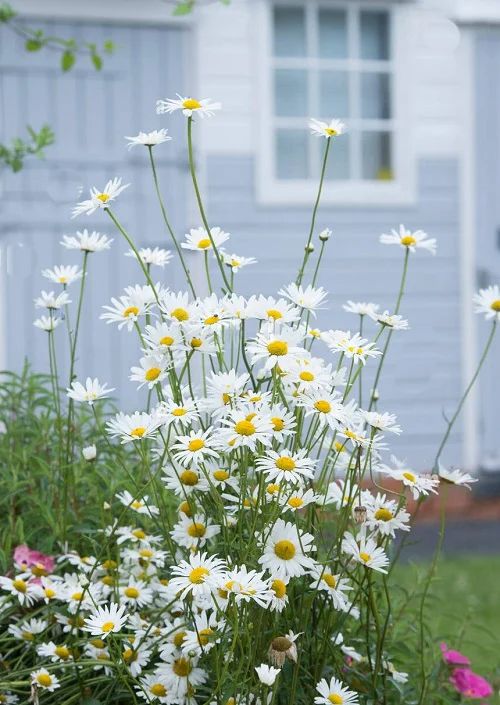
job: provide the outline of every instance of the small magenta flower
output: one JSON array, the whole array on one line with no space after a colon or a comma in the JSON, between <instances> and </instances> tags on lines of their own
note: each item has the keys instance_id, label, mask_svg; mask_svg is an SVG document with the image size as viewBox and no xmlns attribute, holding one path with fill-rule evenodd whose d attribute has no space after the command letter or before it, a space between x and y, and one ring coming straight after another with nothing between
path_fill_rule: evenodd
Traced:
<instances>
[{"instance_id":1,"label":"small magenta flower","mask_svg":"<svg viewBox=\"0 0 500 705\"><path fill-rule=\"evenodd\" d=\"M442 651L443 660L450 665L454 665L469 666L470 662L469 658L457 650L449 649L446 643L442 642L440 645L441 653Z\"/></svg>"},{"instance_id":2,"label":"small magenta flower","mask_svg":"<svg viewBox=\"0 0 500 705\"><path fill-rule=\"evenodd\" d=\"M491 696L494 690L488 681L468 668L458 668L453 671L450 681L457 691L467 698L478 699Z\"/></svg>"}]
</instances>

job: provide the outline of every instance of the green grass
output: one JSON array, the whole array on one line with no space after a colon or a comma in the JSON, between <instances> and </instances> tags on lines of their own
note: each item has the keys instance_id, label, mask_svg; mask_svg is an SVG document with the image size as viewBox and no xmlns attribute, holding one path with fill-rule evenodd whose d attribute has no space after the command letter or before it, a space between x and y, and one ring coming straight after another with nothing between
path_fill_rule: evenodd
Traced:
<instances>
[{"instance_id":1,"label":"green grass","mask_svg":"<svg viewBox=\"0 0 500 705\"><path fill-rule=\"evenodd\" d=\"M500 557L481 557L466 556L458 558L440 560L437 572L430 589L426 613L438 649L440 641L446 641L449 647L459 649L470 658L472 669L493 681L498 696L487 701L492 705L500 705L500 647ZM428 564L416 563L410 565L397 567L394 572L394 583L398 582L409 592L415 591L415 609L418 609L420 589L419 585L428 568Z\"/></svg>"}]
</instances>

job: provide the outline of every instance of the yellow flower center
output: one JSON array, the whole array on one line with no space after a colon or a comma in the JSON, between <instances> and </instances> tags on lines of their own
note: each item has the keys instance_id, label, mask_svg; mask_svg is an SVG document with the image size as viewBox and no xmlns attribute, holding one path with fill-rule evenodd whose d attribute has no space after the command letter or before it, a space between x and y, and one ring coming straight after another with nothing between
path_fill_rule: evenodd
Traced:
<instances>
[{"instance_id":1,"label":"yellow flower center","mask_svg":"<svg viewBox=\"0 0 500 705\"><path fill-rule=\"evenodd\" d=\"M201 439L194 439L189 442L188 447L189 451L194 452L201 450L205 445L205 442Z\"/></svg>"},{"instance_id":2,"label":"yellow flower center","mask_svg":"<svg viewBox=\"0 0 500 705\"><path fill-rule=\"evenodd\" d=\"M141 529L140 528L133 530L132 533L137 539L142 540L146 538L146 533Z\"/></svg>"},{"instance_id":3,"label":"yellow flower center","mask_svg":"<svg viewBox=\"0 0 500 705\"><path fill-rule=\"evenodd\" d=\"M122 315L126 318L130 316L134 316L138 315L139 311L139 308L135 306L129 306L124 310Z\"/></svg>"},{"instance_id":4,"label":"yellow flower center","mask_svg":"<svg viewBox=\"0 0 500 705\"><path fill-rule=\"evenodd\" d=\"M44 568L44 566L38 563L31 567L31 572L34 576L39 577L48 575L48 571Z\"/></svg>"},{"instance_id":5,"label":"yellow flower center","mask_svg":"<svg viewBox=\"0 0 500 705\"><path fill-rule=\"evenodd\" d=\"M196 110L201 108L202 107L201 103L197 100L193 98L186 98L182 103L184 109L189 110Z\"/></svg>"},{"instance_id":6,"label":"yellow flower center","mask_svg":"<svg viewBox=\"0 0 500 705\"><path fill-rule=\"evenodd\" d=\"M52 683L52 677L47 673L41 673L36 676L36 681L37 679L38 683L44 687L49 687Z\"/></svg>"},{"instance_id":7,"label":"yellow flower center","mask_svg":"<svg viewBox=\"0 0 500 705\"><path fill-rule=\"evenodd\" d=\"M187 310L183 308L177 307L179 308L175 308L171 313L171 316L181 322L189 319L189 314Z\"/></svg>"},{"instance_id":8,"label":"yellow flower center","mask_svg":"<svg viewBox=\"0 0 500 705\"><path fill-rule=\"evenodd\" d=\"M18 578L14 580L13 581L13 586L17 591L22 593L26 593L27 589L27 583L23 580L24 579Z\"/></svg>"},{"instance_id":9,"label":"yellow flower center","mask_svg":"<svg viewBox=\"0 0 500 705\"><path fill-rule=\"evenodd\" d=\"M141 437L145 434L146 430L146 428L141 426L135 428L130 431L130 435L136 437Z\"/></svg>"},{"instance_id":10,"label":"yellow flower center","mask_svg":"<svg viewBox=\"0 0 500 705\"><path fill-rule=\"evenodd\" d=\"M189 486L194 486L198 483L199 479L198 475L195 471L191 470L185 470L180 474L179 478L182 484Z\"/></svg>"},{"instance_id":11,"label":"yellow flower center","mask_svg":"<svg viewBox=\"0 0 500 705\"><path fill-rule=\"evenodd\" d=\"M183 512L186 516L190 517L192 514L191 510L187 501L183 501L180 505L179 508L179 512Z\"/></svg>"},{"instance_id":12,"label":"yellow flower center","mask_svg":"<svg viewBox=\"0 0 500 705\"><path fill-rule=\"evenodd\" d=\"M173 640L174 645L179 649L182 645L186 637L186 633L185 631L181 631L181 632L176 633Z\"/></svg>"},{"instance_id":13,"label":"yellow flower center","mask_svg":"<svg viewBox=\"0 0 500 705\"><path fill-rule=\"evenodd\" d=\"M32 632L26 631L22 631L21 634L23 639L27 641L33 641L34 639L34 635Z\"/></svg>"},{"instance_id":14,"label":"yellow flower center","mask_svg":"<svg viewBox=\"0 0 500 705\"><path fill-rule=\"evenodd\" d=\"M80 601L82 599L83 595L84 594L80 591L76 591L78 592L74 592L71 596L71 600L72 599L76 601Z\"/></svg>"},{"instance_id":15,"label":"yellow flower center","mask_svg":"<svg viewBox=\"0 0 500 705\"><path fill-rule=\"evenodd\" d=\"M206 526L202 523L194 522L188 526L188 533L190 537L195 538L200 538L204 536L206 532Z\"/></svg>"},{"instance_id":16,"label":"yellow flower center","mask_svg":"<svg viewBox=\"0 0 500 705\"><path fill-rule=\"evenodd\" d=\"M214 325L219 322L219 316L216 314L213 315L208 317L204 320L204 324L207 325Z\"/></svg>"},{"instance_id":17,"label":"yellow flower center","mask_svg":"<svg viewBox=\"0 0 500 705\"><path fill-rule=\"evenodd\" d=\"M154 553L151 549L145 548L144 548L139 551L139 555L143 558L147 559L151 558L154 554Z\"/></svg>"},{"instance_id":18,"label":"yellow flower center","mask_svg":"<svg viewBox=\"0 0 500 705\"><path fill-rule=\"evenodd\" d=\"M413 245L416 243L416 239L412 236L411 235L407 235L401 238L401 244L408 247Z\"/></svg>"},{"instance_id":19,"label":"yellow flower center","mask_svg":"<svg viewBox=\"0 0 500 705\"><path fill-rule=\"evenodd\" d=\"M160 683L155 683L149 686L150 693L158 697L163 697L167 695L167 691L164 685Z\"/></svg>"},{"instance_id":20,"label":"yellow flower center","mask_svg":"<svg viewBox=\"0 0 500 705\"><path fill-rule=\"evenodd\" d=\"M309 335L311 335L311 337L319 338L321 334L319 329L313 329L309 330Z\"/></svg>"},{"instance_id":21,"label":"yellow flower center","mask_svg":"<svg viewBox=\"0 0 500 705\"><path fill-rule=\"evenodd\" d=\"M500 299L497 299L490 304L490 308L494 311L496 312L500 312Z\"/></svg>"},{"instance_id":22,"label":"yellow flower center","mask_svg":"<svg viewBox=\"0 0 500 705\"><path fill-rule=\"evenodd\" d=\"M278 492L279 492L280 487L278 484L270 483L266 488L267 493L271 495L275 494Z\"/></svg>"},{"instance_id":23,"label":"yellow flower center","mask_svg":"<svg viewBox=\"0 0 500 705\"><path fill-rule=\"evenodd\" d=\"M174 342L174 338L171 338L173 337L167 335L167 336L162 337L159 341L159 344L162 345L167 346L171 346Z\"/></svg>"},{"instance_id":24,"label":"yellow flower center","mask_svg":"<svg viewBox=\"0 0 500 705\"><path fill-rule=\"evenodd\" d=\"M338 132L333 128L329 127L325 127L327 128L324 128L324 132L330 137L335 136L337 136Z\"/></svg>"},{"instance_id":25,"label":"yellow flower center","mask_svg":"<svg viewBox=\"0 0 500 705\"><path fill-rule=\"evenodd\" d=\"M191 583L195 584L199 584L203 583L205 576L209 575L209 570L206 568L202 566L195 568L190 572L188 577Z\"/></svg>"},{"instance_id":26,"label":"yellow flower center","mask_svg":"<svg viewBox=\"0 0 500 705\"><path fill-rule=\"evenodd\" d=\"M337 453L343 452L344 448L344 444L338 441L335 441L334 446L335 449Z\"/></svg>"},{"instance_id":27,"label":"yellow flower center","mask_svg":"<svg viewBox=\"0 0 500 705\"><path fill-rule=\"evenodd\" d=\"M106 570L113 570L117 568L117 562L111 559L107 559L107 560L103 562L102 567Z\"/></svg>"},{"instance_id":28,"label":"yellow flower center","mask_svg":"<svg viewBox=\"0 0 500 705\"><path fill-rule=\"evenodd\" d=\"M197 338L195 337L191 339L190 344L192 348L199 348L202 346L203 342L200 338Z\"/></svg>"},{"instance_id":29,"label":"yellow flower center","mask_svg":"<svg viewBox=\"0 0 500 705\"><path fill-rule=\"evenodd\" d=\"M377 510L374 515L376 520L380 520L385 522L389 521L393 518L393 514L389 509L385 508L382 507Z\"/></svg>"},{"instance_id":30,"label":"yellow flower center","mask_svg":"<svg viewBox=\"0 0 500 705\"><path fill-rule=\"evenodd\" d=\"M95 648L102 649L105 647L105 642L101 639L95 638L90 641L91 645L95 647Z\"/></svg>"},{"instance_id":31,"label":"yellow flower center","mask_svg":"<svg viewBox=\"0 0 500 705\"><path fill-rule=\"evenodd\" d=\"M274 547L274 552L280 559L284 560L288 560L292 559L295 555L296 549L293 543L286 539L284 539L277 542Z\"/></svg>"},{"instance_id":32,"label":"yellow flower center","mask_svg":"<svg viewBox=\"0 0 500 705\"><path fill-rule=\"evenodd\" d=\"M371 559L371 555L366 552L360 552L359 555L360 559L365 563L368 563Z\"/></svg>"},{"instance_id":33,"label":"yellow flower center","mask_svg":"<svg viewBox=\"0 0 500 705\"><path fill-rule=\"evenodd\" d=\"M331 410L331 405L329 401L325 400L319 400L314 403L314 408L321 413L325 413L326 414L330 412Z\"/></svg>"},{"instance_id":34,"label":"yellow flower center","mask_svg":"<svg viewBox=\"0 0 500 705\"><path fill-rule=\"evenodd\" d=\"M161 373L161 369L156 367L153 367L146 371L145 375L145 379L148 381L153 381L157 379L160 375Z\"/></svg>"},{"instance_id":35,"label":"yellow flower center","mask_svg":"<svg viewBox=\"0 0 500 705\"><path fill-rule=\"evenodd\" d=\"M138 589L132 586L128 586L124 591L125 596L129 598L135 599L139 597L139 593L140 594Z\"/></svg>"},{"instance_id":36,"label":"yellow flower center","mask_svg":"<svg viewBox=\"0 0 500 705\"><path fill-rule=\"evenodd\" d=\"M173 670L176 675L180 677L186 677L191 673L192 667L188 659L182 657L175 660L173 666Z\"/></svg>"},{"instance_id":37,"label":"yellow flower center","mask_svg":"<svg viewBox=\"0 0 500 705\"><path fill-rule=\"evenodd\" d=\"M266 312L268 317L273 319L274 320L278 320L282 318L283 316L281 312L279 310L275 309L270 309Z\"/></svg>"},{"instance_id":38,"label":"yellow flower center","mask_svg":"<svg viewBox=\"0 0 500 705\"><path fill-rule=\"evenodd\" d=\"M277 356L285 356L288 352L288 344L284 341L276 340L271 342L267 345L267 349L270 355Z\"/></svg>"},{"instance_id":39,"label":"yellow flower center","mask_svg":"<svg viewBox=\"0 0 500 705\"><path fill-rule=\"evenodd\" d=\"M129 664L133 662L137 659L137 652L131 649L132 648L128 648L123 651L123 660L127 663Z\"/></svg>"},{"instance_id":40,"label":"yellow flower center","mask_svg":"<svg viewBox=\"0 0 500 705\"><path fill-rule=\"evenodd\" d=\"M284 423L283 419L279 417L273 417L272 416L271 421L273 425L273 430L275 431L279 431L283 430L285 424Z\"/></svg>"},{"instance_id":41,"label":"yellow flower center","mask_svg":"<svg viewBox=\"0 0 500 705\"><path fill-rule=\"evenodd\" d=\"M210 248L211 244L211 242L209 238L203 238L198 241L197 246L200 249L206 249Z\"/></svg>"},{"instance_id":42,"label":"yellow flower center","mask_svg":"<svg viewBox=\"0 0 500 705\"><path fill-rule=\"evenodd\" d=\"M299 378L303 381L310 382L314 380L315 378L314 374L309 371L303 371L299 374Z\"/></svg>"},{"instance_id":43,"label":"yellow flower center","mask_svg":"<svg viewBox=\"0 0 500 705\"><path fill-rule=\"evenodd\" d=\"M336 579L334 575L325 572L323 575L323 579L324 581L328 586L329 587L333 589L336 587Z\"/></svg>"},{"instance_id":44,"label":"yellow flower center","mask_svg":"<svg viewBox=\"0 0 500 705\"><path fill-rule=\"evenodd\" d=\"M234 428L235 432L239 435L246 436L251 436L256 432L256 428L254 424L250 421L246 420L243 420L236 423Z\"/></svg>"},{"instance_id":45,"label":"yellow flower center","mask_svg":"<svg viewBox=\"0 0 500 705\"><path fill-rule=\"evenodd\" d=\"M288 500L288 505L293 508L297 509L303 506L304 502L302 498L298 497L290 497Z\"/></svg>"},{"instance_id":46,"label":"yellow flower center","mask_svg":"<svg viewBox=\"0 0 500 705\"><path fill-rule=\"evenodd\" d=\"M109 194L105 193L101 193L96 195L96 198L103 203L107 203L108 202L110 198Z\"/></svg>"},{"instance_id":47,"label":"yellow flower center","mask_svg":"<svg viewBox=\"0 0 500 705\"><path fill-rule=\"evenodd\" d=\"M271 588L274 592L277 598L283 598L286 594L286 585L283 581L279 579L274 579L271 585Z\"/></svg>"},{"instance_id":48,"label":"yellow flower center","mask_svg":"<svg viewBox=\"0 0 500 705\"><path fill-rule=\"evenodd\" d=\"M404 478L413 483L416 479L416 477L413 473L409 472L403 472L402 474Z\"/></svg>"},{"instance_id":49,"label":"yellow flower center","mask_svg":"<svg viewBox=\"0 0 500 705\"><path fill-rule=\"evenodd\" d=\"M296 468L296 464L292 457L286 456L282 456L276 459L275 464L277 468L286 472L291 472Z\"/></svg>"},{"instance_id":50,"label":"yellow flower center","mask_svg":"<svg viewBox=\"0 0 500 705\"><path fill-rule=\"evenodd\" d=\"M207 629L203 629L198 632L198 640L200 644L200 645L205 646L209 643L210 639L210 636L213 634L213 630L209 628L205 628Z\"/></svg>"},{"instance_id":51,"label":"yellow flower center","mask_svg":"<svg viewBox=\"0 0 500 705\"><path fill-rule=\"evenodd\" d=\"M49 599L54 598L56 594L56 593L53 589L49 588L45 588L44 591L45 597Z\"/></svg>"},{"instance_id":52,"label":"yellow flower center","mask_svg":"<svg viewBox=\"0 0 500 705\"><path fill-rule=\"evenodd\" d=\"M342 705L344 701L343 697L339 694L333 693L328 696L328 700L333 704L331 705Z\"/></svg>"},{"instance_id":53,"label":"yellow flower center","mask_svg":"<svg viewBox=\"0 0 500 705\"><path fill-rule=\"evenodd\" d=\"M70 652L68 648L64 645L60 645L55 647L54 653L62 660L66 661L70 656Z\"/></svg>"},{"instance_id":54,"label":"yellow flower center","mask_svg":"<svg viewBox=\"0 0 500 705\"><path fill-rule=\"evenodd\" d=\"M144 506L142 502L138 500L134 500L131 504L130 507L133 509L138 510L140 509Z\"/></svg>"},{"instance_id":55,"label":"yellow flower center","mask_svg":"<svg viewBox=\"0 0 500 705\"><path fill-rule=\"evenodd\" d=\"M179 417L184 416L187 412L185 408L181 407L176 407L178 408L174 408L171 412L173 416Z\"/></svg>"},{"instance_id":56,"label":"yellow flower center","mask_svg":"<svg viewBox=\"0 0 500 705\"><path fill-rule=\"evenodd\" d=\"M218 481L223 481L227 480L230 476L229 472L225 471L227 470L220 469L213 472L213 477Z\"/></svg>"},{"instance_id":57,"label":"yellow flower center","mask_svg":"<svg viewBox=\"0 0 500 705\"><path fill-rule=\"evenodd\" d=\"M107 633L113 630L115 626L115 623L112 621L106 621L102 626L102 632Z\"/></svg>"}]
</instances>

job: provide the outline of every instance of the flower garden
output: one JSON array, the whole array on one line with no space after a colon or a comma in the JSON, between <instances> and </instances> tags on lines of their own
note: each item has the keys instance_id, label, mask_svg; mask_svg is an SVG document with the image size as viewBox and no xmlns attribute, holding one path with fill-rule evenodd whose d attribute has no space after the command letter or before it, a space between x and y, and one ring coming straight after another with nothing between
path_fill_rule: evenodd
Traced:
<instances>
[{"instance_id":1,"label":"flower garden","mask_svg":"<svg viewBox=\"0 0 500 705\"><path fill-rule=\"evenodd\" d=\"M438 705L492 697L491 673L481 673L456 643L435 642L430 587L439 571L439 555L444 534L447 486L460 485L465 493L475 478L440 462L443 450L490 349L500 314L499 286L481 290L472 303L491 329L476 371L444 431L433 466L424 474L390 453L391 438L403 432L378 390L393 336L405 335L404 294L411 281L411 259L435 254L436 239L402 226L380 237L380 245L401 250L400 285L391 311L380 311L376 303L348 301L344 307L352 316L351 331L336 329L333 311L329 330L316 327L316 312L328 308L328 293L318 284L324 251L335 244L330 230L316 231L326 166L346 128L340 121L310 121L311 138L324 140L323 161L309 228L297 249L297 277L269 297L257 292L247 298L238 293L238 271L259 264L228 249L230 234L211 223L198 182L195 158L196 126L201 118L217 118L219 103L182 96L157 102L157 113L186 121L186 147L200 223L183 238L173 230L168 214L168 191L160 182L154 154L170 140L167 128L127 138L130 147L142 149L151 166L151 190L164 221L166 249L140 248L120 218L120 203L130 186L117 176L74 207L73 218L100 212L103 233L83 229L62 237L61 246L75 254L74 265L53 265L41 273L52 285L35 300L37 345L47 345L50 367L45 374L5 373L0 397L0 456L6 469L0 581L0 703L236 705ZM114 406L119 394L78 362L80 321L101 315L137 352L137 362L127 374L139 390L136 410L127 414ZM440 538L422 584L402 587L399 568L413 523L406 499L416 500L416 513L429 496L440 494L442 509ZM113 254L117 240L123 240L137 266L137 279L97 312L86 305L86 278L95 258ZM183 291L168 288L168 265L175 259L186 277ZM188 250L203 260L205 279L201 287L189 270ZM59 355L64 342L70 376L63 380Z\"/></svg>"}]
</instances>

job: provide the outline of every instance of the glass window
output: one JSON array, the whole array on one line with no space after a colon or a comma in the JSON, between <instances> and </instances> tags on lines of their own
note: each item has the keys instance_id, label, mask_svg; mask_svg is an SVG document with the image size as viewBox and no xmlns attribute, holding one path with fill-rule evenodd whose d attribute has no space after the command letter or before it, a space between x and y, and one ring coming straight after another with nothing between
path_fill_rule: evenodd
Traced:
<instances>
[{"instance_id":1,"label":"glass window","mask_svg":"<svg viewBox=\"0 0 500 705\"><path fill-rule=\"evenodd\" d=\"M300 69L278 69L275 74L275 112L277 116L289 117L308 116L308 103L307 94L308 88L307 71Z\"/></svg>"},{"instance_id":2,"label":"glass window","mask_svg":"<svg viewBox=\"0 0 500 705\"><path fill-rule=\"evenodd\" d=\"M364 132L362 136L362 175L363 179L372 180L393 180L391 157L391 142L390 133L386 132L377 132Z\"/></svg>"},{"instance_id":3,"label":"glass window","mask_svg":"<svg viewBox=\"0 0 500 705\"><path fill-rule=\"evenodd\" d=\"M321 71L319 81L319 115L324 116L336 116L340 118L349 118L349 76L347 71Z\"/></svg>"},{"instance_id":4,"label":"glass window","mask_svg":"<svg viewBox=\"0 0 500 705\"><path fill-rule=\"evenodd\" d=\"M390 50L389 27L389 17L387 12L383 11L361 11L360 16L360 30L361 52L361 58L371 60L388 60Z\"/></svg>"},{"instance_id":5,"label":"glass window","mask_svg":"<svg viewBox=\"0 0 500 705\"><path fill-rule=\"evenodd\" d=\"M274 8L274 50L275 56L286 57L300 57L306 55L306 41L305 18L305 12L303 8L291 7L280 7L278 6Z\"/></svg>"},{"instance_id":6,"label":"glass window","mask_svg":"<svg viewBox=\"0 0 500 705\"><path fill-rule=\"evenodd\" d=\"M342 10L320 9L318 13L319 37L319 56L326 59L333 58L339 58L343 59L348 57L348 41L347 18L347 13Z\"/></svg>"},{"instance_id":7,"label":"glass window","mask_svg":"<svg viewBox=\"0 0 500 705\"><path fill-rule=\"evenodd\" d=\"M389 119L391 116L390 93L390 86L389 75L386 73L377 73L371 72L362 74L361 89L361 95L362 99L361 106L361 117L367 119Z\"/></svg>"},{"instance_id":8,"label":"glass window","mask_svg":"<svg viewBox=\"0 0 500 705\"><path fill-rule=\"evenodd\" d=\"M284 129L278 129L276 136L276 153L277 175L279 179L304 179L309 177L309 159L308 148L309 136L306 130Z\"/></svg>"}]
</instances>

